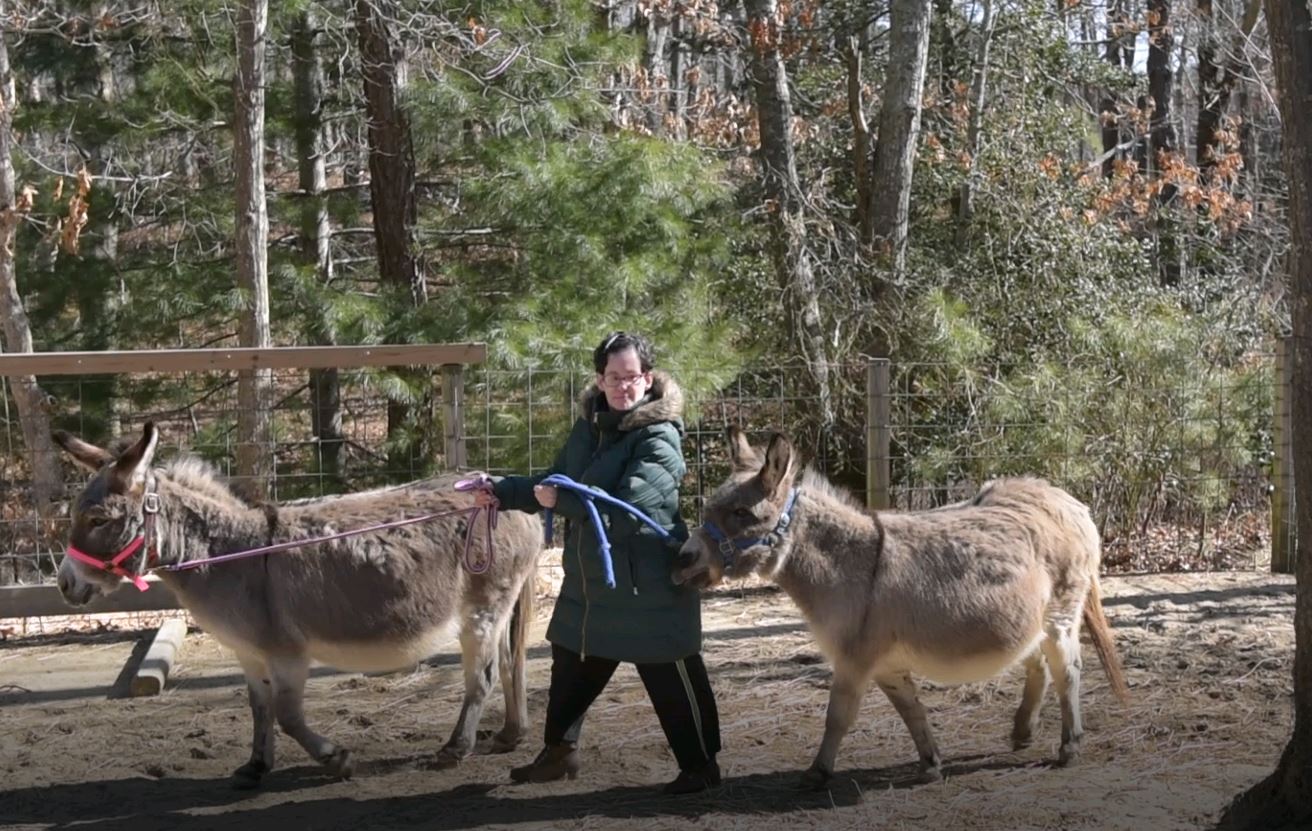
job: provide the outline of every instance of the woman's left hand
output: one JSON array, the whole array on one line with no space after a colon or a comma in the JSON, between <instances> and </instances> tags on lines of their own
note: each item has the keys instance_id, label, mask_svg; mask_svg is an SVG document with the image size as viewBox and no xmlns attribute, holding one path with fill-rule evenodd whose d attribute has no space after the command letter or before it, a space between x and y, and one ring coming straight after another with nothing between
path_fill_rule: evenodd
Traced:
<instances>
[{"instance_id":1,"label":"woman's left hand","mask_svg":"<svg viewBox=\"0 0 1312 831\"><path fill-rule=\"evenodd\" d=\"M557 498L558 494L557 487L553 485L538 485L534 487L534 495L537 501L543 508L554 509L557 503Z\"/></svg>"}]
</instances>

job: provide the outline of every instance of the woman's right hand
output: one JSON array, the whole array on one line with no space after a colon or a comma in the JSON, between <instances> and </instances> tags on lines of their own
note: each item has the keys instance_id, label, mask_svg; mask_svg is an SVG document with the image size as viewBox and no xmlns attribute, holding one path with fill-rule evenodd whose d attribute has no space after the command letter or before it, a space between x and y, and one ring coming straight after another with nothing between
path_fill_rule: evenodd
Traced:
<instances>
[{"instance_id":1,"label":"woman's right hand","mask_svg":"<svg viewBox=\"0 0 1312 831\"><path fill-rule=\"evenodd\" d=\"M499 501L490 488L480 488L473 491L474 497L474 502L477 507L484 508L499 506Z\"/></svg>"}]
</instances>

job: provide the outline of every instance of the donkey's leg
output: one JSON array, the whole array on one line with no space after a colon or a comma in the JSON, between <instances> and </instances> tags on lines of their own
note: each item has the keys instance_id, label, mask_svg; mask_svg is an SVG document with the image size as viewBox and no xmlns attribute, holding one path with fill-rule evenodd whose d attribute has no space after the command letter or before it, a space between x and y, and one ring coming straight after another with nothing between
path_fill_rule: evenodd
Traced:
<instances>
[{"instance_id":1,"label":"donkey's leg","mask_svg":"<svg viewBox=\"0 0 1312 831\"><path fill-rule=\"evenodd\" d=\"M1063 766L1073 762L1079 754L1082 730L1079 696L1082 661L1078 632L1079 610L1076 610L1074 617L1052 620L1045 626L1046 636L1041 643L1061 706L1062 724L1061 745L1059 751L1058 764Z\"/></svg>"},{"instance_id":2,"label":"donkey's leg","mask_svg":"<svg viewBox=\"0 0 1312 831\"><path fill-rule=\"evenodd\" d=\"M477 730L487 696L498 673L498 649L500 638L496 623L496 615L489 609L478 609L467 612L459 636L465 680L465 694L460 713L451 735L435 761L435 766L441 768L453 766L468 755L475 746Z\"/></svg>"},{"instance_id":3,"label":"donkey's leg","mask_svg":"<svg viewBox=\"0 0 1312 831\"><path fill-rule=\"evenodd\" d=\"M516 748L524 735L528 717L525 684L525 669L523 661L515 661L517 650L512 638L515 624L512 619L503 626L498 642L500 681L505 705L505 718L503 727L493 738L492 753L510 752Z\"/></svg>"},{"instance_id":4,"label":"donkey's leg","mask_svg":"<svg viewBox=\"0 0 1312 831\"><path fill-rule=\"evenodd\" d=\"M304 656L272 658L269 663L273 682L274 709L279 725L283 732L297 741L313 759L326 767L329 772L344 779L349 779L354 768L349 750L316 733L307 725L303 706L305 685L309 674L309 660Z\"/></svg>"},{"instance_id":5,"label":"donkey's leg","mask_svg":"<svg viewBox=\"0 0 1312 831\"><path fill-rule=\"evenodd\" d=\"M832 778L837 752L842 740L850 729L859 711L862 699L868 688L868 675L853 665L835 663L822 742L813 763L803 776L803 787L821 788Z\"/></svg>"},{"instance_id":6,"label":"donkey's leg","mask_svg":"<svg viewBox=\"0 0 1312 831\"><path fill-rule=\"evenodd\" d=\"M257 658L238 654L238 659L243 669L247 682L249 703L252 715L253 727L252 749L249 761L233 772L232 786L241 789L257 788L264 774L273 769L275 757L275 733L273 729L273 707L272 684L264 662Z\"/></svg>"},{"instance_id":7,"label":"donkey's leg","mask_svg":"<svg viewBox=\"0 0 1312 831\"><path fill-rule=\"evenodd\" d=\"M507 593L503 609L497 618L500 622L498 638L500 680L505 703L505 716L503 728L493 737L492 753L502 753L514 750L523 738L528 722L526 682L526 643L533 619L534 583L531 567L535 565L535 559L530 559L527 563L531 570L515 575L520 582L517 593Z\"/></svg>"},{"instance_id":8,"label":"donkey's leg","mask_svg":"<svg viewBox=\"0 0 1312 831\"><path fill-rule=\"evenodd\" d=\"M923 781L937 781L941 779L941 759L924 706L919 700L917 685L907 672L876 677L876 682L892 703L910 732L918 752Z\"/></svg>"},{"instance_id":9,"label":"donkey's leg","mask_svg":"<svg viewBox=\"0 0 1312 831\"><path fill-rule=\"evenodd\" d=\"M1035 648L1024 660L1026 675L1021 702L1016 712L1011 736L1013 749L1018 750L1031 746L1034 731L1038 727L1040 707L1049 682L1041 648Z\"/></svg>"}]
</instances>

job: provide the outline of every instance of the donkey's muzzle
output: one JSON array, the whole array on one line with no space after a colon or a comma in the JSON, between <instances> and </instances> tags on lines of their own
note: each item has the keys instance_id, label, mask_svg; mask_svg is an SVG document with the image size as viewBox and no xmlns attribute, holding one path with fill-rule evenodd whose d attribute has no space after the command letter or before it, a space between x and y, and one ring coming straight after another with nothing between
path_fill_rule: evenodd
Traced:
<instances>
[{"instance_id":1,"label":"donkey's muzzle","mask_svg":"<svg viewBox=\"0 0 1312 831\"><path fill-rule=\"evenodd\" d=\"M94 596L94 587L73 579L61 573L56 580L61 595L66 603L71 606L78 607L87 605Z\"/></svg>"},{"instance_id":2,"label":"donkey's muzzle","mask_svg":"<svg viewBox=\"0 0 1312 831\"><path fill-rule=\"evenodd\" d=\"M700 547L693 538L685 542L676 555L671 573L671 580L677 585L682 585L691 581L697 572L696 568L700 553Z\"/></svg>"},{"instance_id":3,"label":"donkey's muzzle","mask_svg":"<svg viewBox=\"0 0 1312 831\"><path fill-rule=\"evenodd\" d=\"M685 546L681 548L676 556L675 563L676 567L681 570L689 568L694 565L697 559L697 549Z\"/></svg>"}]
</instances>

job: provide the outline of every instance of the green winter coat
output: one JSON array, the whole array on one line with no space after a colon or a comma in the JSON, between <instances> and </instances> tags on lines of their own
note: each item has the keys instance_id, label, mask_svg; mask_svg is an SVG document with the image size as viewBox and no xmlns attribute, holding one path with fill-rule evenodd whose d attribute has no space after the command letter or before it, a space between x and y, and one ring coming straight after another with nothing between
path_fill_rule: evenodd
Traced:
<instances>
[{"instance_id":1,"label":"green winter coat","mask_svg":"<svg viewBox=\"0 0 1312 831\"><path fill-rule=\"evenodd\" d=\"M670 578L674 557L689 532L679 512L679 486L686 469L681 448L683 395L671 377L657 371L646 397L634 408L621 414L609 410L603 392L593 384L582 397L583 412L550 469L541 475L504 477L494 484L494 493L504 508L535 512L542 510L533 495L533 487L549 474L562 474L638 507L673 536L665 541L649 526L620 509L600 501L595 503L608 532L616 586L607 587L597 538L585 504L572 492L559 488L555 517L564 520L563 582L547 633L547 640L578 653L633 663L671 662L701 651L701 612L699 591L674 584Z\"/></svg>"}]
</instances>

